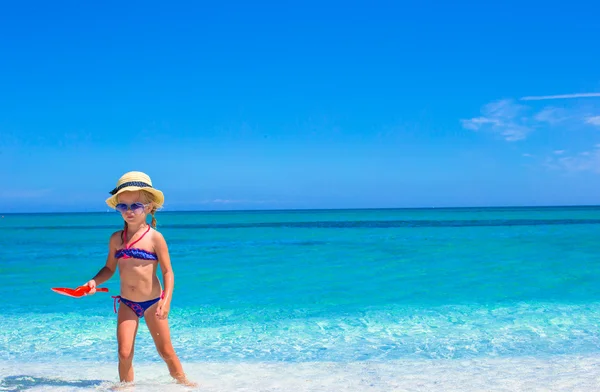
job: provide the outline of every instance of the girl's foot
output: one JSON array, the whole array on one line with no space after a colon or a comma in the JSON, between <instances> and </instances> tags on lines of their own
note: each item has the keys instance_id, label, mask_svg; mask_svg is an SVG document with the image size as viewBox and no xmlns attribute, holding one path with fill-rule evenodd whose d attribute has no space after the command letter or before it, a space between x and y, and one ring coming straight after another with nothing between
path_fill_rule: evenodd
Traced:
<instances>
[{"instance_id":1,"label":"girl's foot","mask_svg":"<svg viewBox=\"0 0 600 392\"><path fill-rule=\"evenodd\" d=\"M197 387L198 385L198 383L188 380L185 375L173 375L179 385L180 384L190 387Z\"/></svg>"}]
</instances>

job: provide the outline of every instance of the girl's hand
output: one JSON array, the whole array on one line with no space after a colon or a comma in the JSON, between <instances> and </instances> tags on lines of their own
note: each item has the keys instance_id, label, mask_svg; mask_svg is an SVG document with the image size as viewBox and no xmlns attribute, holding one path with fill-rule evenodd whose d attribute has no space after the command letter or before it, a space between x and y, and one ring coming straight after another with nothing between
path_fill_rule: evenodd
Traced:
<instances>
[{"instance_id":1,"label":"girl's hand","mask_svg":"<svg viewBox=\"0 0 600 392\"><path fill-rule=\"evenodd\" d=\"M86 286L90 288L89 292L85 295L92 295L96 293L96 281L93 279L89 281L83 286Z\"/></svg>"},{"instance_id":2,"label":"girl's hand","mask_svg":"<svg viewBox=\"0 0 600 392\"><path fill-rule=\"evenodd\" d=\"M160 299L162 300L159 300L158 305L156 311L156 315L158 319L167 319L169 311L170 311L170 304L164 301L164 299Z\"/></svg>"}]
</instances>

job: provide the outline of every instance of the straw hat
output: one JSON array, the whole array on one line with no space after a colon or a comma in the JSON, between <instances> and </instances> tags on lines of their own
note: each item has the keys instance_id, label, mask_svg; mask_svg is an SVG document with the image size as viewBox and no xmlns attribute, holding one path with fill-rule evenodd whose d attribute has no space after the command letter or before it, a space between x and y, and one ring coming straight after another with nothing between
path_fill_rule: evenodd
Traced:
<instances>
[{"instance_id":1,"label":"straw hat","mask_svg":"<svg viewBox=\"0 0 600 392\"><path fill-rule=\"evenodd\" d=\"M150 177L145 173L137 171L133 171L126 173L118 180L115 188L110 193L112 196L105 201L110 207L114 209L118 202L118 195L123 192L128 191L134 191L143 190L154 195L155 201L157 204L156 208L160 208L164 202L164 195L160 190L153 188Z\"/></svg>"}]
</instances>

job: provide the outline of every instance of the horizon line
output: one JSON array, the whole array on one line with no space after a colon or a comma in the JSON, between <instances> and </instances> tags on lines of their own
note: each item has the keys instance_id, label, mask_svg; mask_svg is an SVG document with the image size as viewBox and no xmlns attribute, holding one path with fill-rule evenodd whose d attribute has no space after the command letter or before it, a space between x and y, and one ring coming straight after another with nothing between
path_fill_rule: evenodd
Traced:
<instances>
[{"instance_id":1,"label":"horizon line","mask_svg":"<svg viewBox=\"0 0 600 392\"><path fill-rule=\"evenodd\" d=\"M372 211L377 210L422 210L445 209L472 209L476 208L491 209L518 208L518 209L529 208L581 208L600 207L600 204L544 204L540 205L491 205L457 206L403 207L358 207L336 208L292 208L252 209L201 209L161 210L157 212L170 213L217 213L240 212L295 212L302 211L306 212L311 211L361 211L368 210ZM11 215L59 214L116 214L116 211L101 211L41 211L19 212L0 212L0 216Z\"/></svg>"}]
</instances>

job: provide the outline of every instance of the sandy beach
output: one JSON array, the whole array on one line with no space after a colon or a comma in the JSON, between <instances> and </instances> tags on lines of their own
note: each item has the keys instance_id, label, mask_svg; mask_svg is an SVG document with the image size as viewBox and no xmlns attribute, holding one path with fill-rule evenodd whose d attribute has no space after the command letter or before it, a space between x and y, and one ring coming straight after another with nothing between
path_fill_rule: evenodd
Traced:
<instances>
[{"instance_id":1,"label":"sandy beach","mask_svg":"<svg viewBox=\"0 0 600 392\"><path fill-rule=\"evenodd\" d=\"M193 390L217 392L244 391L303 391L442 391L446 392L487 391L574 391L588 392L600 389L600 356L556 356L548 359L517 358L505 359L407 361L338 363L218 363L197 363L185 364L190 378L200 383L199 388L187 388L174 384L161 364L136 364L137 381L131 390L142 391L176 391ZM1 362L0 369L3 378L0 382L0 391L82 391L86 390L107 391L118 385L114 365L88 362L47 364L24 363L20 364Z\"/></svg>"}]
</instances>

